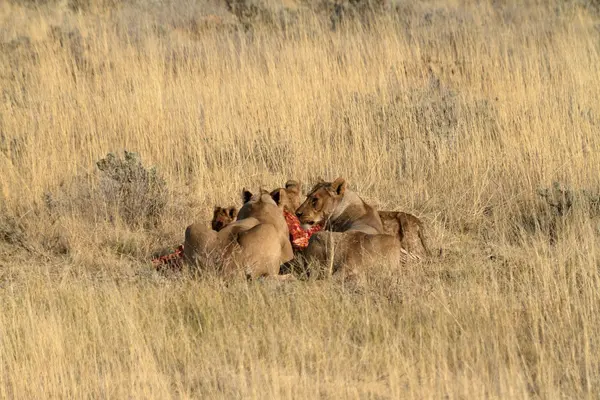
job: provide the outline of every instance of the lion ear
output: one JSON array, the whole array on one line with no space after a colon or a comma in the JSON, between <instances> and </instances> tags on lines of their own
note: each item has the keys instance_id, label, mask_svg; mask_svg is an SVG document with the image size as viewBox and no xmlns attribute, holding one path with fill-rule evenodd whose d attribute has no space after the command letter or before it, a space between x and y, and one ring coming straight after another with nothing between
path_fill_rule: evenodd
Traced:
<instances>
[{"instance_id":1,"label":"lion ear","mask_svg":"<svg viewBox=\"0 0 600 400\"><path fill-rule=\"evenodd\" d=\"M300 193L301 188L301 184L297 181L293 180L288 180L285 184L285 189L291 192Z\"/></svg>"},{"instance_id":2,"label":"lion ear","mask_svg":"<svg viewBox=\"0 0 600 400\"><path fill-rule=\"evenodd\" d=\"M234 219L237 215L237 209L235 207L231 206L227 211L228 216Z\"/></svg>"},{"instance_id":3,"label":"lion ear","mask_svg":"<svg viewBox=\"0 0 600 400\"><path fill-rule=\"evenodd\" d=\"M244 204L250 201L253 196L253 194L245 188L243 188L242 193L242 201Z\"/></svg>"},{"instance_id":4,"label":"lion ear","mask_svg":"<svg viewBox=\"0 0 600 400\"><path fill-rule=\"evenodd\" d=\"M274 200L277 205L280 205L281 199L281 189L277 189L270 193L271 198Z\"/></svg>"},{"instance_id":5,"label":"lion ear","mask_svg":"<svg viewBox=\"0 0 600 400\"><path fill-rule=\"evenodd\" d=\"M347 184L344 178L340 177L338 177L332 184L333 189L337 195L342 196L344 193L346 189Z\"/></svg>"},{"instance_id":6,"label":"lion ear","mask_svg":"<svg viewBox=\"0 0 600 400\"><path fill-rule=\"evenodd\" d=\"M215 206L213 212L215 215L223 209L219 206Z\"/></svg>"}]
</instances>

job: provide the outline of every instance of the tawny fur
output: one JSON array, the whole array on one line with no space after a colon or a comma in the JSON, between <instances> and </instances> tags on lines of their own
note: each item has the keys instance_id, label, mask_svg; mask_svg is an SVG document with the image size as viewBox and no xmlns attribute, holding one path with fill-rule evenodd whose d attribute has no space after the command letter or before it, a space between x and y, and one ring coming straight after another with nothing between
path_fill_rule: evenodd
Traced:
<instances>
[{"instance_id":1,"label":"tawny fur","mask_svg":"<svg viewBox=\"0 0 600 400\"><path fill-rule=\"evenodd\" d=\"M243 196L244 204L238 213L237 220L217 232L199 223L190 225L186 230L184 249L186 261L199 266L212 266L217 268L226 276L242 274L250 278L265 276L277 277L280 265L292 259L293 253L288 237L288 228L281 211L268 193L263 193L253 196L249 191L244 191Z\"/></svg>"},{"instance_id":2,"label":"tawny fur","mask_svg":"<svg viewBox=\"0 0 600 400\"><path fill-rule=\"evenodd\" d=\"M280 209L293 213L300 206L300 195L301 187L300 183L294 180L288 180L283 188L278 188L271 191L270 195ZM235 221L238 214L237 210L234 206L226 207L222 207L216 206L213 215L211 223L213 230L219 231Z\"/></svg>"},{"instance_id":3,"label":"tawny fur","mask_svg":"<svg viewBox=\"0 0 600 400\"><path fill-rule=\"evenodd\" d=\"M346 181L342 178L338 178L333 182L319 182L311 191L304 202L297 211L297 215L301 222L308 225L324 224L326 231L318 232L311 237L308 247L304 252L307 261L325 265L330 273L341 273L345 275L352 275L372 264L382 263L397 265L402 261L406 251L402 248L398 239L395 235L384 234L383 224L375 208L367 204L355 193L347 189Z\"/></svg>"},{"instance_id":4,"label":"tawny fur","mask_svg":"<svg viewBox=\"0 0 600 400\"><path fill-rule=\"evenodd\" d=\"M369 234L383 234L383 226L377 210L365 202L355 193L347 189L346 181L342 178L338 178L333 182L320 182L315 185L305 200L295 212L302 224L309 225L321 223L326 230L335 232L360 231Z\"/></svg>"},{"instance_id":5,"label":"tawny fur","mask_svg":"<svg viewBox=\"0 0 600 400\"><path fill-rule=\"evenodd\" d=\"M300 195L301 187L300 183L294 180L288 180L283 188L277 188L270 192L270 194L273 199L281 209L293 213L297 210L300 205Z\"/></svg>"},{"instance_id":6,"label":"tawny fur","mask_svg":"<svg viewBox=\"0 0 600 400\"><path fill-rule=\"evenodd\" d=\"M218 232L225 227L236 220L238 212L236 207L232 206L226 207L222 207L216 206L213 212L213 216L211 224L212 229Z\"/></svg>"},{"instance_id":7,"label":"tawny fur","mask_svg":"<svg viewBox=\"0 0 600 400\"><path fill-rule=\"evenodd\" d=\"M431 255L428 243L425 226L419 218L411 214L402 212L390 211L379 211L379 215L383 224L384 233L395 236L400 240L402 248L410 254L420 258Z\"/></svg>"}]
</instances>

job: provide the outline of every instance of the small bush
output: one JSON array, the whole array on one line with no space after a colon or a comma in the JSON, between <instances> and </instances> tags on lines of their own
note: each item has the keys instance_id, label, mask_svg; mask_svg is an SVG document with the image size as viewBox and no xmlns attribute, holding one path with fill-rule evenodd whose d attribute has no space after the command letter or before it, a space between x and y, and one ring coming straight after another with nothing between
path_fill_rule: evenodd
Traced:
<instances>
[{"instance_id":1,"label":"small bush","mask_svg":"<svg viewBox=\"0 0 600 400\"><path fill-rule=\"evenodd\" d=\"M59 189L45 194L44 201L51 215L56 217L63 216L76 216L93 220L106 220L113 221L117 216L131 228L157 226L163 216L167 200L168 191L165 180L160 176L154 167L148 168L144 167L138 154L126 151L123 159L111 153L96 163L98 170L94 175L87 175L74 178L68 182L61 185ZM98 185L94 186L92 182L97 180Z\"/></svg>"},{"instance_id":2,"label":"small bush","mask_svg":"<svg viewBox=\"0 0 600 400\"><path fill-rule=\"evenodd\" d=\"M159 175L154 167L148 169L143 166L137 153L125 151L125 158L121 159L110 152L104 159L97 162L98 169L102 172L101 189L109 202L116 206L122 219L131 227L144 226L156 226L162 217L167 200L167 190L165 180Z\"/></svg>"},{"instance_id":3,"label":"small bush","mask_svg":"<svg viewBox=\"0 0 600 400\"><path fill-rule=\"evenodd\" d=\"M364 23L369 23L369 18L372 18L374 15L382 13L390 8L390 4L389 0L333 0L325 0L320 3L320 9L328 11L332 29L336 30L338 26L346 20L360 20Z\"/></svg>"},{"instance_id":4,"label":"small bush","mask_svg":"<svg viewBox=\"0 0 600 400\"><path fill-rule=\"evenodd\" d=\"M573 211L580 211L590 218L594 218L600 216L600 191L593 189L589 189L575 190L559 182L553 182L552 188L543 188L538 190L538 195L543 198L546 202L556 214L561 217L568 215Z\"/></svg>"},{"instance_id":5,"label":"small bush","mask_svg":"<svg viewBox=\"0 0 600 400\"><path fill-rule=\"evenodd\" d=\"M25 231L23 225L15 218L0 210L0 240L9 244L16 245L23 245L25 240Z\"/></svg>"}]
</instances>

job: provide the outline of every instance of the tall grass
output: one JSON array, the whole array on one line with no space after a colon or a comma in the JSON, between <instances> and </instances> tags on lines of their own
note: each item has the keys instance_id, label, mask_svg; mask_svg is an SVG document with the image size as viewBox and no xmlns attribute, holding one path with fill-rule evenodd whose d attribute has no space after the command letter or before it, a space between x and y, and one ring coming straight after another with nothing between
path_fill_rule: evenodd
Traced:
<instances>
[{"instance_id":1,"label":"tall grass","mask_svg":"<svg viewBox=\"0 0 600 400\"><path fill-rule=\"evenodd\" d=\"M107 3L97 7L77 2L0 3L0 376L1 397L228 398L518 398L597 397L600 392L598 237L600 89L599 18L581 2L433 2L393 2L381 12L335 8L300 2L259 2L258 14L241 22L219 3ZM384 266L360 283L321 281L277 285L267 282L225 284L217 278L197 280L185 275L163 276L153 272L148 260L154 251L180 243L187 224L209 218L213 205L239 204L240 188L277 187L291 177L309 185L317 178L347 177L352 188L379 208L412 212L426 220L437 255L431 260L389 272ZM146 165L155 165L170 189L166 213L158 227L144 229L107 216L94 188L101 185L95 163L111 152L121 154L123 149L138 152ZM565 212L549 205L539 192L555 183L573 200ZM47 199L59 198L71 205L52 210Z\"/></svg>"}]
</instances>

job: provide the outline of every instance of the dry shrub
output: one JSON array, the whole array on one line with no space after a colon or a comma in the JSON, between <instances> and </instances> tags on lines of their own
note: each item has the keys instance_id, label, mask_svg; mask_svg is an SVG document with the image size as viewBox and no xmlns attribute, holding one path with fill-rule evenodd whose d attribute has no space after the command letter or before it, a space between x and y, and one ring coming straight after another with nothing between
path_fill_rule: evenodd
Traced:
<instances>
[{"instance_id":1,"label":"dry shrub","mask_svg":"<svg viewBox=\"0 0 600 400\"><path fill-rule=\"evenodd\" d=\"M144 167L139 156L135 153L125 151L123 159L110 152L104 159L97 162L98 172L92 175L74 178L54 192L46 192L44 199L50 213L55 216L76 215L87 217L91 222L98 218L112 221L117 217L121 218L130 228L149 227L155 227L161 222L167 201L168 191L165 181L154 167L148 168Z\"/></svg>"},{"instance_id":2,"label":"dry shrub","mask_svg":"<svg viewBox=\"0 0 600 400\"><path fill-rule=\"evenodd\" d=\"M308 6L313 12L327 16L332 30L335 30L346 22L358 22L365 25L372 23L374 18L391 9L391 1L387 0L327 0L311 1L303 0L302 2Z\"/></svg>"},{"instance_id":3,"label":"dry shrub","mask_svg":"<svg viewBox=\"0 0 600 400\"><path fill-rule=\"evenodd\" d=\"M538 190L538 195L543 198L556 214L561 217L568 215L574 212L579 213L584 213L587 218L594 218L600 216L600 191L597 189L586 189L576 190L555 180L550 188L543 188Z\"/></svg>"},{"instance_id":4,"label":"dry shrub","mask_svg":"<svg viewBox=\"0 0 600 400\"><path fill-rule=\"evenodd\" d=\"M511 243L518 244L526 243L536 239L541 238L549 243L555 243L557 232L557 217L545 203L536 199L523 199L515 204L508 212L512 217L509 223L509 228L506 237Z\"/></svg>"},{"instance_id":5,"label":"dry shrub","mask_svg":"<svg viewBox=\"0 0 600 400\"><path fill-rule=\"evenodd\" d=\"M246 31L256 28L264 29L264 28L284 31L293 26L297 27L301 10L291 1L276 2L265 0L226 0L227 10L236 18Z\"/></svg>"},{"instance_id":6,"label":"dry shrub","mask_svg":"<svg viewBox=\"0 0 600 400\"><path fill-rule=\"evenodd\" d=\"M0 241L6 242L6 243L19 246L23 246L26 237L25 232L25 228L21 222L17 218L13 216L8 214L7 210L0 209Z\"/></svg>"},{"instance_id":7,"label":"dry shrub","mask_svg":"<svg viewBox=\"0 0 600 400\"><path fill-rule=\"evenodd\" d=\"M130 226L156 226L161 219L167 200L168 191L166 186L166 182L158 173L155 167L147 168L142 165L141 160L137 154L125 151L125 158L121 159L111 153L97 163L98 168L103 174L106 187L104 191L110 203L115 203L122 217Z\"/></svg>"}]
</instances>

